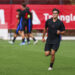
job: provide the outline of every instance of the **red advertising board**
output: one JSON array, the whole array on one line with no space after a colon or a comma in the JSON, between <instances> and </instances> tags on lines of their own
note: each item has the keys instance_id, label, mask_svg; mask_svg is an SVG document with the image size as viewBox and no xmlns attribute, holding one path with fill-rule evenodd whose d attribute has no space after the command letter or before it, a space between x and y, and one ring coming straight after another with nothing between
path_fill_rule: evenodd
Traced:
<instances>
[{"instance_id":1,"label":"red advertising board","mask_svg":"<svg viewBox=\"0 0 75 75\"><path fill-rule=\"evenodd\" d=\"M31 8L30 9L33 14L33 29L43 29L45 25L45 21L50 18L52 17L52 9L55 8L59 9L60 10L59 19L63 21L65 25L66 29L75 29L75 5L26 5ZM8 29L15 29L17 26L17 21L16 14L17 16L16 10L22 7L20 6L22 5L0 5L0 26L5 25L9 26L8 27Z\"/></svg>"}]
</instances>

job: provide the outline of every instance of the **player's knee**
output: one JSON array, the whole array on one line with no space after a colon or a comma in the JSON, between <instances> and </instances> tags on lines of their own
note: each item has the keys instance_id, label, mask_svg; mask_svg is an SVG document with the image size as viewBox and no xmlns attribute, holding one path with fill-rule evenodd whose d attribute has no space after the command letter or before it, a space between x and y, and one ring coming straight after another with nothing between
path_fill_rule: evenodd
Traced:
<instances>
[{"instance_id":1,"label":"player's knee","mask_svg":"<svg viewBox=\"0 0 75 75\"><path fill-rule=\"evenodd\" d=\"M13 37L17 37L17 33L13 35L15 36Z\"/></svg>"},{"instance_id":2,"label":"player's knee","mask_svg":"<svg viewBox=\"0 0 75 75\"><path fill-rule=\"evenodd\" d=\"M51 54L49 52L45 52L45 56L49 56Z\"/></svg>"},{"instance_id":3,"label":"player's knee","mask_svg":"<svg viewBox=\"0 0 75 75\"><path fill-rule=\"evenodd\" d=\"M51 53L51 56L55 56L55 53Z\"/></svg>"},{"instance_id":4,"label":"player's knee","mask_svg":"<svg viewBox=\"0 0 75 75\"><path fill-rule=\"evenodd\" d=\"M55 56L55 50L52 50L51 52L51 56Z\"/></svg>"}]
</instances>

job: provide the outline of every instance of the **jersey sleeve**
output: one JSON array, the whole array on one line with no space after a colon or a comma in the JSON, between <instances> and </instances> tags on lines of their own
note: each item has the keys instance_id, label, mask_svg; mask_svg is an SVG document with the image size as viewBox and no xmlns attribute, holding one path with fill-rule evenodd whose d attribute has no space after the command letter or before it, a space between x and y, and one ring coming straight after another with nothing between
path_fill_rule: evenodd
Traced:
<instances>
[{"instance_id":1,"label":"jersey sleeve","mask_svg":"<svg viewBox=\"0 0 75 75\"><path fill-rule=\"evenodd\" d=\"M45 24L45 28L48 28L48 19Z\"/></svg>"},{"instance_id":2,"label":"jersey sleeve","mask_svg":"<svg viewBox=\"0 0 75 75\"><path fill-rule=\"evenodd\" d=\"M61 22L60 29L60 31L65 31L65 27L63 23L64 22Z\"/></svg>"}]
</instances>

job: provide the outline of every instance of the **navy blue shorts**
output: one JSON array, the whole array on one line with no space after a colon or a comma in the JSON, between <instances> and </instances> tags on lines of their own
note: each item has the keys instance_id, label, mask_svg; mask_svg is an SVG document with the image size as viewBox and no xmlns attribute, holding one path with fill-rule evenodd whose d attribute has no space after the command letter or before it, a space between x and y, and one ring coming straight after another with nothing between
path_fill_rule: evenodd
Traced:
<instances>
[{"instance_id":1,"label":"navy blue shorts","mask_svg":"<svg viewBox=\"0 0 75 75\"><path fill-rule=\"evenodd\" d=\"M55 50L56 51L59 49L60 43L54 44L47 44L46 42L45 47L45 51L51 51L51 49Z\"/></svg>"},{"instance_id":2,"label":"navy blue shorts","mask_svg":"<svg viewBox=\"0 0 75 75\"><path fill-rule=\"evenodd\" d=\"M16 30L16 34L18 34L18 31L24 31L25 32L26 21L23 21L22 18L21 18Z\"/></svg>"}]
</instances>

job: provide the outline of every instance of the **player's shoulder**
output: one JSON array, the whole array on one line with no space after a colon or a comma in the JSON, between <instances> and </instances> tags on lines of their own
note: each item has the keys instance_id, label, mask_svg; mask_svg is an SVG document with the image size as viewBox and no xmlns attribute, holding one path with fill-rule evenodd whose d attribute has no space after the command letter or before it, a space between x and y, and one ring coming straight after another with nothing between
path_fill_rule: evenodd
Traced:
<instances>
[{"instance_id":1,"label":"player's shoulder","mask_svg":"<svg viewBox=\"0 0 75 75\"><path fill-rule=\"evenodd\" d=\"M22 10L22 13L25 13L26 11L27 10Z\"/></svg>"},{"instance_id":2,"label":"player's shoulder","mask_svg":"<svg viewBox=\"0 0 75 75\"><path fill-rule=\"evenodd\" d=\"M62 23L64 22L59 19L58 20L58 21L58 22Z\"/></svg>"},{"instance_id":3,"label":"player's shoulder","mask_svg":"<svg viewBox=\"0 0 75 75\"><path fill-rule=\"evenodd\" d=\"M24 11L23 10L19 13L22 14Z\"/></svg>"},{"instance_id":4,"label":"player's shoulder","mask_svg":"<svg viewBox=\"0 0 75 75\"><path fill-rule=\"evenodd\" d=\"M46 21L48 22L52 21L52 18L51 18Z\"/></svg>"}]
</instances>

